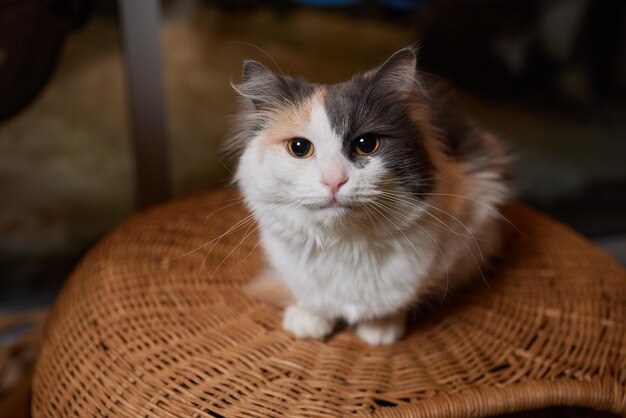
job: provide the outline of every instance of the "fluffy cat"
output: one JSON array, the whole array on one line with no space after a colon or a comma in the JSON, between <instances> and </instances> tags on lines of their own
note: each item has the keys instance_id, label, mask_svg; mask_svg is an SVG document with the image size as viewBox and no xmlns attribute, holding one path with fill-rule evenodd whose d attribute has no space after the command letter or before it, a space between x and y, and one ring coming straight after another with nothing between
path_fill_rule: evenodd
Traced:
<instances>
[{"instance_id":1,"label":"fluffy cat","mask_svg":"<svg viewBox=\"0 0 626 418\"><path fill-rule=\"evenodd\" d=\"M439 82L418 72L415 48L409 47L396 52L379 67L339 84L323 85L274 73L255 60L243 63L243 83L233 87L242 97L242 109L236 120L236 131L228 145L239 157L235 179L259 226L261 243L270 265L264 276L280 278L294 299L284 312L283 328L302 338L326 338L340 319L354 326L358 336L371 345L392 344L405 334L405 314L411 306L436 292L440 295L474 277L499 247L500 231L498 209L511 195L507 180L507 157L497 139L469 122L451 105Z\"/></svg>"}]
</instances>

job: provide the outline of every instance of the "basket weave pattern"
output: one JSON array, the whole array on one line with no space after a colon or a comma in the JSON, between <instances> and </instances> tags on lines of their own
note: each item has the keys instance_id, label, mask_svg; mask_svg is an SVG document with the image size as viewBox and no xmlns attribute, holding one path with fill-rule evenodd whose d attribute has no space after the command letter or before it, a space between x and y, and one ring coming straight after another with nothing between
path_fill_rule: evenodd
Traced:
<instances>
[{"instance_id":1,"label":"basket weave pattern","mask_svg":"<svg viewBox=\"0 0 626 418\"><path fill-rule=\"evenodd\" d=\"M388 347L369 347L350 332L341 331L325 342L297 340L281 329L281 311L245 297L240 288L263 267L264 258L253 227L246 224L214 240L247 215L231 190L189 198L160 206L132 218L92 249L70 277L51 314L33 382L33 417L235 417L305 416L446 417L484 416L556 405L584 406L624 414L626 410L626 272L611 258L567 228L520 204L508 208L505 214L520 231L506 249L506 259L483 284L457 294L436 311L421 316L405 340Z\"/></svg>"}]
</instances>

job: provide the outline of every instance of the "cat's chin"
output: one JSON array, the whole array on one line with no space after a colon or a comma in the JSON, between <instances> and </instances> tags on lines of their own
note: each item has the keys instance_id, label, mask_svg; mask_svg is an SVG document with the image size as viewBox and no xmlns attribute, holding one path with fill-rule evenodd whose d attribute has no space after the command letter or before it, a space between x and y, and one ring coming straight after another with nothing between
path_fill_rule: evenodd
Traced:
<instances>
[{"instance_id":1,"label":"cat's chin","mask_svg":"<svg viewBox=\"0 0 626 418\"><path fill-rule=\"evenodd\" d=\"M322 206L316 210L319 214L329 216L334 216L332 217L338 216L345 215L351 212L351 208L345 205L331 204Z\"/></svg>"},{"instance_id":2,"label":"cat's chin","mask_svg":"<svg viewBox=\"0 0 626 418\"><path fill-rule=\"evenodd\" d=\"M349 209L349 207L347 204L338 202L337 200L333 200L319 207L322 210L343 209Z\"/></svg>"},{"instance_id":3,"label":"cat's chin","mask_svg":"<svg viewBox=\"0 0 626 418\"><path fill-rule=\"evenodd\" d=\"M314 218L317 218L318 220L326 222L331 221L336 221L350 215L353 210L351 206L334 201L315 207L311 212Z\"/></svg>"}]
</instances>

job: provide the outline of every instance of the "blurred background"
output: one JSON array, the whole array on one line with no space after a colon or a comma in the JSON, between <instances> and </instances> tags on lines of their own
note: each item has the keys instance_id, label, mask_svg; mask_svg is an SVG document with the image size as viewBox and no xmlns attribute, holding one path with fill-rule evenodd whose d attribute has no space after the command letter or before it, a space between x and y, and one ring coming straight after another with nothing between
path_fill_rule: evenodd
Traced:
<instances>
[{"instance_id":1,"label":"blurred background","mask_svg":"<svg viewBox=\"0 0 626 418\"><path fill-rule=\"evenodd\" d=\"M460 103L469 115L504 139L516 160L516 189L521 199L566 223L612 253L626 266L626 2L622 0L279 0L265 1L243 0L120 0L119 4L111 0L0 0L0 416L28 416L29 375L46 313L63 282L88 248L107 232L142 207L161 200L224 186L230 175L229 163L221 158L218 148L228 129L236 100L229 81L239 81L243 59L251 58L319 82L336 82L381 63L391 52L419 40L421 47L420 68L445 78L456 87ZM558 416L583 416L570 409ZM16 396L4 396L10 388ZM553 411L540 416L556 416Z\"/></svg>"},{"instance_id":2,"label":"blurred background","mask_svg":"<svg viewBox=\"0 0 626 418\"><path fill-rule=\"evenodd\" d=\"M461 104L470 115L505 140L516 159L516 186L521 199L565 222L612 252L622 263L626 263L626 2L619 0L592 1L586 0L473 0L322 0L226 1L173 0L160 2L159 36L164 94L164 117L148 122L163 134L168 151L170 185L157 183L159 198L179 196L223 186L229 176L229 167L217 151L236 103L229 81L239 81L242 61L251 57L290 74L299 74L318 82L337 82L376 65L399 48L420 40L422 69L448 79L457 89ZM116 2L100 0L0 0L0 311L48 306L68 274L93 242L138 209L133 122L141 108L131 110L129 103L132 77L128 77L124 29Z\"/></svg>"}]
</instances>

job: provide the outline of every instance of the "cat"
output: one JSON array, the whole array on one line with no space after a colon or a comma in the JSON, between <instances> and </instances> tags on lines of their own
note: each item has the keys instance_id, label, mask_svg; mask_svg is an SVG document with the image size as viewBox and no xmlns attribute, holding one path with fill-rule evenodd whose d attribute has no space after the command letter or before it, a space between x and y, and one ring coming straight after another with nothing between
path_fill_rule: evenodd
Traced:
<instances>
[{"instance_id":1,"label":"cat","mask_svg":"<svg viewBox=\"0 0 626 418\"><path fill-rule=\"evenodd\" d=\"M453 105L443 83L418 71L416 47L412 46L399 50L378 67L341 83L325 85L274 73L258 61L244 61L242 84L232 85L241 98L241 111L235 119L235 131L226 146L239 158L234 178L259 227L261 244L268 259L268 269L254 288L276 298L286 294L275 287L277 278L286 286L290 301L284 312L283 328L301 338L326 339L341 320L349 323L360 338L370 345L392 344L405 334L405 317L410 307L434 294L442 295L478 275L500 248L501 232L499 208L513 196L509 183L509 158L499 140L470 121Z\"/></svg>"}]
</instances>

